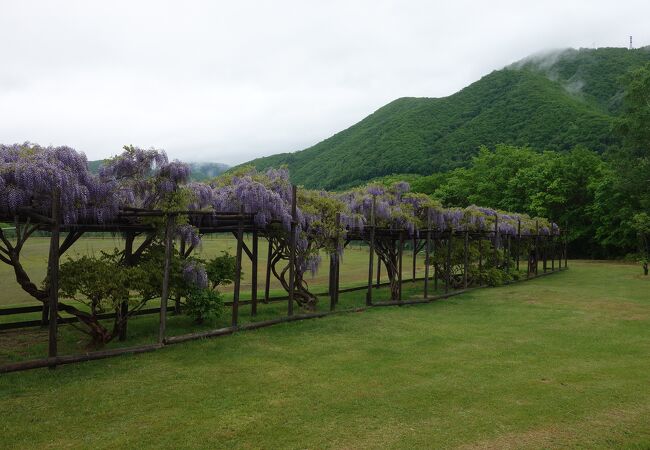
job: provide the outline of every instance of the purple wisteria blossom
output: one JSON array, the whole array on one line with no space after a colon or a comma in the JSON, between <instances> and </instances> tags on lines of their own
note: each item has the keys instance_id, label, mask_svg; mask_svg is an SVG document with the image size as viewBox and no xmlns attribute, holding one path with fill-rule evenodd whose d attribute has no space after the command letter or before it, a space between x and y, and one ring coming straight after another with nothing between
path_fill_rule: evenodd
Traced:
<instances>
[{"instance_id":1,"label":"purple wisteria blossom","mask_svg":"<svg viewBox=\"0 0 650 450\"><path fill-rule=\"evenodd\" d=\"M192 286L200 289L204 289L208 287L208 278L206 270L203 264L193 260L189 260L184 263L183 269L183 279Z\"/></svg>"},{"instance_id":2,"label":"purple wisteria blossom","mask_svg":"<svg viewBox=\"0 0 650 450\"><path fill-rule=\"evenodd\" d=\"M42 147L36 144L26 143L8 146L0 145L0 215L14 215L22 206L36 209L48 217L52 207L53 192L59 191L62 218L64 223L73 223L81 220L103 222L114 216L118 212L119 200L115 192L115 184L111 182L105 184L89 171L85 155L69 147Z\"/></svg>"}]
</instances>

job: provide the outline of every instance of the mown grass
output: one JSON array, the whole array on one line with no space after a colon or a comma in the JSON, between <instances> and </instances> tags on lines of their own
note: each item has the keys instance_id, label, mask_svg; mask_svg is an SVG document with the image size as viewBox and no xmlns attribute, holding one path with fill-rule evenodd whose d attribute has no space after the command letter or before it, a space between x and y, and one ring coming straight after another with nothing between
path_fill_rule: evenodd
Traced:
<instances>
[{"instance_id":1,"label":"mown grass","mask_svg":"<svg viewBox=\"0 0 650 450\"><path fill-rule=\"evenodd\" d=\"M62 447L117 448L438 448L447 447L510 448L647 448L650 444L650 326L649 281L633 266L584 262L572 264L571 270L545 278L501 288L480 290L428 305L384 308L296 323L179 345L153 353L61 367L55 371L41 370L0 376L0 446L9 448Z\"/></svg>"},{"instance_id":2,"label":"mown grass","mask_svg":"<svg viewBox=\"0 0 650 450\"><path fill-rule=\"evenodd\" d=\"M40 284L46 275L49 238L33 237L28 240L21 255L21 261L31 278L36 284ZM365 247L352 244L346 248L341 267L341 288L367 280L367 268L368 254ZM0 262L0 307L33 305L40 304L22 290L16 282L12 267ZM67 253L62 256L62 262L79 255L99 255L101 251L111 251L115 248L123 248L123 241L118 237L106 237L102 238L84 237L75 243ZM223 250L235 255L236 240L231 236L219 235L215 237L205 237L196 254L207 259L220 255ZM263 290L266 268L267 242L260 238L259 252L258 277L259 288ZM250 298L251 280L251 261L244 255L242 266L244 277L242 281L242 298ZM324 254L322 268L314 278L307 278L311 286L327 287L329 261ZM411 269L411 253L407 250L404 257L404 277L409 276ZM278 281L272 278L271 289L279 294L281 287ZM418 269L420 276L424 272L422 253L419 257ZM232 293L232 286L227 286L221 289L226 294ZM246 243L251 247L250 239L246 237Z\"/></svg>"}]
</instances>

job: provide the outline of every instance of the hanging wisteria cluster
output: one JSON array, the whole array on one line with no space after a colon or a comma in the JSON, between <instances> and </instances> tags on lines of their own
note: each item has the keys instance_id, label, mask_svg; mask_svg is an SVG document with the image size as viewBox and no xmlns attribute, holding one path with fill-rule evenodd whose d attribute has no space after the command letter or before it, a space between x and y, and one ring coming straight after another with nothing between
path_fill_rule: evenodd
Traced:
<instances>
[{"instance_id":1,"label":"hanging wisteria cluster","mask_svg":"<svg viewBox=\"0 0 650 450\"><path fill-rule=\"evenodd\" d=\"M178 161L169 162L166 152L154 149L143 149L131 146L125 146L122 154L108 160L100 168L99 177L101 182L114 184L122 207L131 207L147 209L154 209L172 205L180 188L188 182L190 174L189 165Z\"/></svg>"},{"instance_id":2,"label":"hanging wisteria cluster","mask_svg":"<svg viewBox=\"0 0 650 450\"><path fill-rule=\"evenodd\" d=\"M346 226L355 229L361 229L371 222L371 215L374 207L375 224L379 227L407 230L410 235L416 235L423 229L442 232L451 231L492 232L496 230L499 235L516 235L520 232L522 236L559 234L559 227L544 218L532 218L528 215L509 213L474 205L464 208L444 208L437 202L425 195L410 193L408 183L399 182L389 187L372 185L339 194L346 207L344 214Z\"/></svg>"},{"instance_id":3,"label":"hanging wisteria cluster","mask_svg":"<svg viewBox=\"0 0 650 450\"><path fill-rule=\"evenodd\" d=\"M52 201L56 192L60 194L61 215L64 223L74 223L82 220L102 223L111 219L119 209L120 202L116 192L116 183L112 180L101 181L89 172L85 155L77 152L69 147L42 147L35 144L25 143L8 146L0 145L0 215L10 217L18 213L21 207L29 207L44 215L49 216L52 206Z\"/></svg>"},{"instance_id":4,"label":"hanging wisteria cluster","mask_svg":"<svg viewBox=\"0 0 650 450\"><path fill-rule=\"evenodd\" d=\"M208 276L204 265L197 261L193 260L189 260L184 263L183 268L183 279L191 286L193 286L199 289L204 289L208 287Z\"/></svg>"}]
</instances>

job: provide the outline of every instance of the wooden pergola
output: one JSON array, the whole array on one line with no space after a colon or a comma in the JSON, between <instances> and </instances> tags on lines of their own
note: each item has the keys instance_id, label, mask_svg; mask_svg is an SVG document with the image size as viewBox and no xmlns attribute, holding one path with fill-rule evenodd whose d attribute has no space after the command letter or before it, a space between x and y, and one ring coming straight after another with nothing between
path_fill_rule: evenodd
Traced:
<instances>
[{"instance_id":1,"label":"wooden pergola","mask_svg":"<svg viewBox=\"0 0 650 450\"><path fill-rule=\"evenodd\" d=\"M252 262L251 297L251 315L256 316L258 305L258 237L268 237L269 228L257 228L253 214L225 212L191 211L165 211L128 208L121 210L114 220L106 223L83 222L62 225L56 200L49 217L38 211L22 208L14 217L0 217L0 221L23 223L30 221L38 223L40 229L51 232L48 265L50 286L48 303L48 357L0 366L0 373L42 367L54 368L61 364L104 358L126 353L137 353L155 350L164 346L194 339L231 334L237 331L264 327L284 322L314 318L344 311L336 310L339 293L355 290L367 290L365 307L426 303L462 293L470 289L485 287L483 280L479 280L478 286L469 288L469 243L477 240L479 251L478 267L480 271L486 256L482 245L485 240L504 240L501 260L496 244L492 250L494 261L502 261L505 269L509 272L515 245L515 267L519 271L522 242L533 245L527 261L527 280L539 276L539 262L542 261L543 275L566 269L568 261L566 232L556 235L521 235L521 222L516 234L500 235L497 222L493 230L478 232L458 230L436 230L429 221L427 229L419 230L419 235L410 236L406 229L383 228L375 226L374 207L370 224L362 229L347 229L346 244L352 241L363 241L369 245L368 277L366 285L340 290L340 258L330 258L328 292L317 294L330 297L330 311L302 314L294 314L294 272L296 268L296 187L293 186L292 220L289 235L289 288L287 297L269 298L272 253L270 244L266 270L264 302L287 301L287 315L275 319L239 325L239 315L242 259L244 252ZM144 313L159 312L158 340L154 344L63 356L58 355L58 324L73 321L74 318L59 318L58 278L59 258L62 249L70 246L85 232L121 233L126 232L149 233L157 229L142 219L154 217L164 219L165 258L160 307L141 311ZM232 233L236 239L236 272L231 309L231 322L229 327L177 336L167 336L166 330L169 293L170 264L173 247L173 231L177 216L184 216L201 234ZM397 299L381 302L373 301L373 290L388 283L381 283L381 260L375 265L376 247L378 240L388 240L397 245L398 259L397 280L399 287ZM425 251L425 273L422 299L404 300L402 294L403 253L407 241L413 246L413 268L411 282L416 280L416 259L419 252ZM430 296L430 282L434 281L434 290L438 288L439 274L434 266L433 281L430 272L431 251L444 246L447 257L443 269L445 294ZM461 289L452 291L452 271L451 250L461 245L463 256ZM0 310L0 314L36 312L41 307L22 307ZM244 241L244 232L253 235L250 249ZM38 325L43 321L27 321L22 326ZM68 233L62 246L60 241L61 233Z\"/></svg>"}]
</instances>

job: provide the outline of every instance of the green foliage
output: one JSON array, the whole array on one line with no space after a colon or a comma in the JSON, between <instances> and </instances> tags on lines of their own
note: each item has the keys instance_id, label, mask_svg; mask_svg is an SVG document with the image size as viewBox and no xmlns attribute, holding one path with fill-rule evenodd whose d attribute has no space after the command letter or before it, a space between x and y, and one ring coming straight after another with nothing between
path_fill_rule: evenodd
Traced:
<instances>
[{"instance_id":1,"label":"green foliage","mask_svg":"<svg viewBox=\"0 0 650 450\"><path fill-rule=\"evenodd\" d=\"M625 82L620 77L650 61L650 52L646 49L633 50L604 48L575 50L526 59L513 66L492 73L455 94L444 98L403 98L393 101L351 127L303 151L276 155L251 161L258 169L287 164L294 182L313 188L340 189L365 183L370 179L397 173L412 173L426 175L436 172L444 172L465 165L482 145L492 147L501 143L517 146L527 146L536 150L567 151L580 145L601 153L618 140L610 131L615 115L620 112Z\"/></svg>"},{"instance_id":2,"label":"green foliage","mask_svg":"<svg viewBox=\"0 0 650 450\"><path fill-rule=\"evenodd\" d=\"M222 251L222 256L215 257L205 263L205 267L210 284L213 290L214 289L221 285L226 285L231 283L235 280L236 274L236 258L225 251Z\"/></svg>"},{"instance_id":3,"label":"green foliage","mask_svg":"<svg viewBox=\"0 0 650 450\"><path fill-rule=\"evenodd\" d=\"M59 280L59 288L62 296L78 301L88 306L92 313L98 313L115 310L122 302L142 298L149 289L145 281L147 276L142 267L127 267L119 263L119 253L110 254L102 252L101 256L83 256L77 259L70 258L60 265Z\"/></svg>"},{"instance_id":4,"label":"green foliage","mask_svg":"<svg viewBox=\"0 0 650 450\"><path fill-rule=\"evenodd\" d=\"M626 206L635 213L643 213L650 214L650 63L644 67L631 73L628 78L629 87L624 98L625 114L617 123L616 129L623 137L622 147L613 150L608 154L617 175L612 183L614 190L621 193L624 198Z\"/></svg>"},{"instance_id":5,"label":"green foliage","mask_svg":"<svg viewBox=\"0 0 650 450\"><path fill-rule=\"evenodd\" d=\"M553 52L534 55L514 64L513 66L541 73L561 84L567 92L579 98L596 105L604 111L619 113L623 108L622 95L624 83L620 76L648 63L650 56L650 48L646 47L633 50L618 48L602 48L594 49L582 48L578 50L568 49Z\"/></svg>"},{"instance_id":6,"label":"green foliage","mask_svg":"<svg viewBox=\"0 0 650 450\"><path fill-rule=\"evenodd\" d=\"M488 267L490 268L483 269L480 275L483 283L489 286L501 286L513 280L515 278L507 272L494 267Z\"/></svg>"},{"instance_id":7,"label":"green foliage","mask_svg":"<svg viewBox=\"0 0 650 450\"><path fill-rule=\"evenodd\" d=\"M457 169L447 174L444 181L432 194L446 205L468 206L474 203L508 211L515 211L535 216L547 217L562 227L569 224L574 253L595 256L611 254L634 245L634 233L628 230L621 233L620 210L610 203L617 198L611 195L610 179L613 173L600 155L595 152L579 147L567 152L537 152L529 148L499 145L494 149L482 148L477 156L473 158L469 167Z\"/></svg>"},{"instance_id":8,"label":"green foliage","mask_svg":"<svg viewBox=\"0 0 650 450\"><path fill-rule=\"evenodd\" d=\"M202 323L206 321L214 321L223 315L223 300L222 296L218 291L207 289L191 289L188 294L184 304L185 311L189 316L194 318L196 323Z\"/></svg>"},{"instance_id":9,"label":"green foliage","mask_svg":"<svg viewBox=\"0 0 650 450\"><path fill-rule=\"evenodd\" d=\"M220 256L215 257L206 262L199 259L194 259L198 262L204 265L207 275L209 287L202 289L184 283L184 289L182 293L185 297L184 304L184 311L198 323L202 323L207 320L213 322L223 314L224 305L222 295L215 289L219 286L230 284L235 280L236 274L236 258L223 250Z\"/></svg>"}]
</instances>

